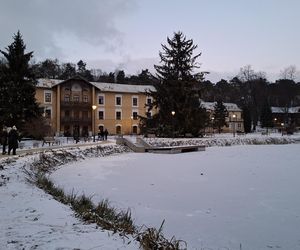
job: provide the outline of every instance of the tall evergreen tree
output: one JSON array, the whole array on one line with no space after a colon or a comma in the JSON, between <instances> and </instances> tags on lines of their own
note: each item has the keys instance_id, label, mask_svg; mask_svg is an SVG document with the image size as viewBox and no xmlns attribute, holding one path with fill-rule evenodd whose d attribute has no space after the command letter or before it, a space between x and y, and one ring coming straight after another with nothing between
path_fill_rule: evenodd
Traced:
<instances>
[{"instance_id":1,"label":"tall evergreen tree","mask_svg":"<svg viewBox=\"0 0 300 250\"><path fill-rule=\"evenodd\" d=\"M93 75L92 75L90 70L86 69L86 63L81 60L79 62L78 60L77 67L77 74L83 77L87 80L89 81L93 81L94 80Z\"/></svg>"},{"instance_id":2,"label":"tall evergreen tree","mask_svg":"<svg viewBox=\"0 0 300 250\"><path fill-rule=\"evenodd\" d=\"M53 59L55 60L49 59L47 59L33 66L34 73L37 78L41 78L58 79L61 73L61 71L58 59Z\"/></svg>"},{"instance_id":3,"label":"tall evergreen tree","mask_svg":"<svg viewBox=\"0 0 300 250\"><path fill-rule=\"evenodd\" d=\"M120 70L115 72L116 76L116 83L122 83L122 84L126 83L126 79L124 70Z\"/></svg>"},{"instance_id":4,"label":"tall evergreen tree","mask_svg":"<svg viewBox=\"0 0 300 250\"><path fill-rule=\"evenodd\" d=\"M158 82L153 84L157 91L150 92L150 94L154 100L154 107L158 108L159 113L152 119L155 119L154 125L157 126L159 134L166 136L172 135L175 130L178 135L183 135L186 133L191 133L195 136L197 136L200 130L204 128L207 119L207 115L204 109L200 107L199 91L199 82L203 80L204 72L195 73L195 70L199 67L196 61L201 54L202 53L194 55L194 51L198 47L194 44L192 39L187 39L182 32L174 33L173 39L167 38L167 45L162 45L163 51L159 53L161 61L161 65L154 65L157 72Z\"/></svg>"},{"instance_id":5,"label":"tall evergreen tree","mask_svg":"<svg viewBox=\"0 0 300 250\"><path fill-rule=\"evenodd\" d=\"M1 87L0 91L2 94L0 102L1 111L0 117L1 123L9 125L17 125L19 128L23 126L25 122L40 115L39 108L35 98L35 92L36 80L29 62L32 57L33 52L25 53L26 46L19 31L13 36L13 43L6 48L6 51L0 51L4 56L5 60L5 64L2 68Z\"/></svg>"},{"instance_id":6,"label":"tall evergreen tree","mask_svg":"<svg viewBox=\"0 0 300 250\"><path fill-rule=\"evenodd\" d=\"M226 117L228 117L228 112L225 106L222 101L223 100L218 100L215 105L214 107L214 111L213 115L214 119L214 127L215 125L218 129L218 132L221 133L222 129L223 126L226 125Z\"/></svg>"},{"instance_id":7,"label":"tall evergreen tree","mask_svg":"<svg viewBox=\"0 0 300 250\"><path fill-rule=\"evenodd\" d=\"M251 123L252 123L250 110L247 105L243 106L242 110L242 114L244 123L244 129L245 133L250 133L251 131Z\"/></svg>"},{"instance_id":8,"label":"tall evergreen tree","mask_svg":"<svg viewBox=\"0 0 300 250\"><path fill-rule=\"evenodd\" d=\"M273 127L273 122L271 106L269 104L266 100L262 108L260 120L261 124L261 127L265 128L269 129L267 128Z\"/></svg>"},{"instance_id":9,"label":"tall evergreen tree","mask_svg":"<svg viewBox=\"0 0 300 250\"><path fill-rule=\"evenodd\" d=\"M70 63L64 63L62 66L61 74L59 78L63 80L66 80L70 78L75 76L76 74L76 68L74 64Z\"/></svg>"}]
</instances>

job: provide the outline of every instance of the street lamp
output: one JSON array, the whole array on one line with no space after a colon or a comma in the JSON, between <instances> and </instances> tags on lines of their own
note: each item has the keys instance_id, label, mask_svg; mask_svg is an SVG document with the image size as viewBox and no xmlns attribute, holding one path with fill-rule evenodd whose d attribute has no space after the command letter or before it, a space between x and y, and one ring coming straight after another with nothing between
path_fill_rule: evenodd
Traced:
<instances>
[{"instance_id":1,"label":"street lamp","mask_svg":"<svg viewBox=\"0 0 300 250\"><path fill-rule=\"evenodd\" d=\"M282 123L281 122L281 127L282 137L284 134L284 125L286 124Z\"/></svg>"},{"instance_id":2,"label":"street lamp","mask_svg":"<svg viewBox=\"0 0 300 250\"><path fill-rule=\"evenodd\" d=\"M96 124L95 119L96 116L95 111L97 107L96 105L92 105L93 115L93 123L92 121L93 129L93 142L95 142L95 128Z\"/></svg>"},{"instance_id":3,"label":"street lamp","mask_svg":"<svg viewBox=\"0 0 300 250\"><path fill-rule=\"evenodd\" d=\"M233 137L235 137L235 120L237 116L235 115L237 114L233 114L232 116L233 120Z\"/></svg>"},{"instance_id":4,"label":"street lamp","mask_svg":"<svg viewBox=\"0 0 300 250\"><path fill-rule=\"evenodd\" d=\"M172 119L172 129L173 139L174 137L174 121L175 111L173 111L175 110L171 111Z\"/></svg>"},{"instance_id":5,"label":"street lamp","mask_svg":"<svg viewBox=\"0 0 300 250\"><path fill-rule=\"evenodd\" d=\"M212 117L211 119L212 123L212 132L214 135L214 119L216 118Z\"/></svg>"}]
</instances>

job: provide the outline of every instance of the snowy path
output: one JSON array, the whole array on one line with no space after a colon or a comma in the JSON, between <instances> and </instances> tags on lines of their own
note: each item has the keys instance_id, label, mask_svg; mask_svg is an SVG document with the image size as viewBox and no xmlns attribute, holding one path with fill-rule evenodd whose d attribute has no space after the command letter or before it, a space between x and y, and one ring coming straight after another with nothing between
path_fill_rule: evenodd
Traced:
<instances>
[{"instance_id":1,"label":"snowy path","mask_svg":"<svg viewBox=\"0 0 300 250\"><path fill-rule=\"evenodd\" d=\"M51 196L46 194L41 190L27 183L24 178L24 174L21 168L26 159L18 159L17 163L11 163L0 170L1 177L0 182L0 216L0 249L29 249L48 250L57 249L61 250L74 249L107 249L111 250L120 249L139 249L132 244L128 245L117 235L109 237L110 232L97 229L95 225L84 225L81 221L74 217L73 211L68 207L54 200Z\"/></svg>"}]
</instances>

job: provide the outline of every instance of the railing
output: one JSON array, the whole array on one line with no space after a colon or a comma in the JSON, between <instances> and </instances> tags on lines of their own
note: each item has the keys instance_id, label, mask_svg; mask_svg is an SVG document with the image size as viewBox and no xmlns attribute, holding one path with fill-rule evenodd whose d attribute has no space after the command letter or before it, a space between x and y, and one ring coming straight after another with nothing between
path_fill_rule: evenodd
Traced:
<instances>
[{"instance_id":1,"label":"railing","mask_svg":"<svg viewBox=\"0 0 300 250\"><path fill-rule=\"evenodd\" d=\"M68 101L70 102L66 101L61 101L60 105L62 106L60 107L82 107L91 108L92 106L91 102L84 102Z\"/></svg>"},{"instance_id":2,"label":"railing","mask_svg":"<svg viewBox=\"0 0 300 250\"><path fill-rule=\"evenodd\" d=\"M85 118L79 117L61 117L61 122L75 122L86 123L90 123L92 122L92 118L88 118L84 117Z\"/></svg>"}]
</instances>

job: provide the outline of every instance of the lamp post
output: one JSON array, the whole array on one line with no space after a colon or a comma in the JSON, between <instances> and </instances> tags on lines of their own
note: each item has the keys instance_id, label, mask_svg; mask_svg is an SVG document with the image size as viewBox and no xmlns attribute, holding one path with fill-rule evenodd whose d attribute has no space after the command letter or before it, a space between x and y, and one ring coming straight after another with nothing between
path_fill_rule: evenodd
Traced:
<instances>
[{"instance_id":1,"label":"lamp post","mask_svg":"<svg viewBox=\"0 0 300 250\"><path fill-rule=\"evenodd\" d=\"M216 118L212 117L211 119L212 123L212 134L214 134L214 119Z\"/></svg>"},{"instance_id":2,"label":"lamp post","mask_svg":"<svg viewBox=\"0 0 300 250\"><path fill-rule=\"evenodd\" d=\"M286 124L282 123L281 122L281 127L282 137L284 134L284 125Z\"/></svg>"},{"instance_id":3,"label":"lamp post","mask_svg":"<svg viewBox=\"0 0 300 250\"><path fill-rule=\"evenodd\" d=\"M234 114L232 115L233 121L233 137L235 137L235 124L236 114Z\"/></svg>"},{"instance_id":4,"label":"lamp post","mask_svg":"<svg viewBox=\"0 0 300 250\"><path fill-rule=\"evenodd\" d=\"M93 127L92 125L93 129L93 142L95 142L95 128L96 124L95 120L96 114L95 116L95 111L97 107L96 105L92 105L93 115L93 122L92 123Z\"/></svg>"},{"instance_id":5,"label":"lamp post","mask_svg":"<svg viewBox=\"0 0 300 250\"><path fill-rule=\"evenodd\" d=\"M175 111L173 111L175 110L171 111L172 119L172 133L174 139L174 121Z\"/></svg>"}]
</instances>

